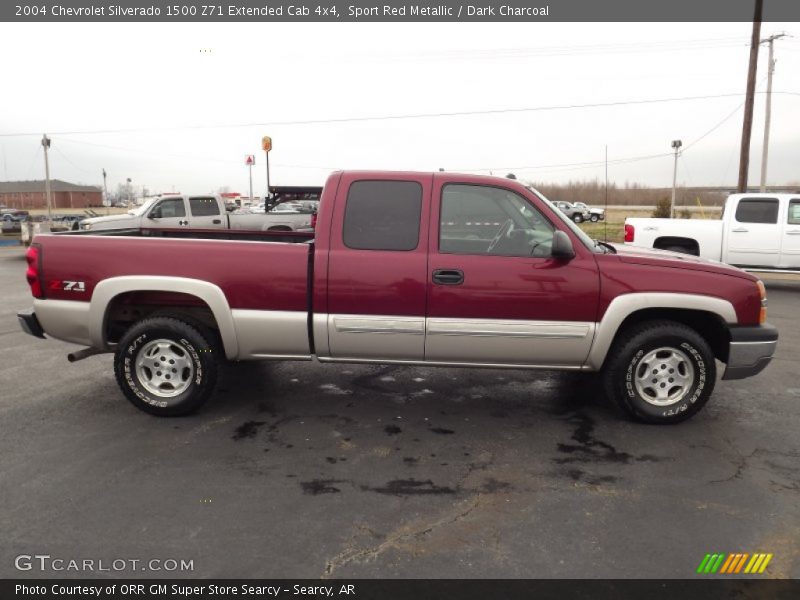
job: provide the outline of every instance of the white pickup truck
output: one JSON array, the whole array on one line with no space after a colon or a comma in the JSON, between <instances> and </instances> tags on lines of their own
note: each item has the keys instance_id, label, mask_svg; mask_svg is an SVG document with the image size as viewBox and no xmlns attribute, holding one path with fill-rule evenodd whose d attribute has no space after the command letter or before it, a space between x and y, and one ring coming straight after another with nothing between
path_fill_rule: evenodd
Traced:
<instances>
[{"instance_id":1,"label":"white pickup truck","mask_svg":"<svg viewBox=\"0 0 800 600\"><path fill-rule=\"evenodd\" d=\"M680 252L719 261L736 266L758 270L786 269L795 270L800 269L800 194L747 193L731 195L727 198L721 220L692 219L626 218L625 223L625 244Z\"/></svg>"},{"instance_id":2,"label":"white pickup truck","mask_svg":"<svg viewBox=\"0 0 800 600\"><path fill-rule=\"evenodd\" d=\"M312 226L314 211L286 211L264 212L260 214L246 213L229 214L226 210L224 199L217 195L204 195L190 196L178 194L169 194L157 197L124 214L86 219L81 222L81 229L95 231L99 230L155 229L234 229L264 231L284 231L309 230Z\"/></svg>"}]
</instances>

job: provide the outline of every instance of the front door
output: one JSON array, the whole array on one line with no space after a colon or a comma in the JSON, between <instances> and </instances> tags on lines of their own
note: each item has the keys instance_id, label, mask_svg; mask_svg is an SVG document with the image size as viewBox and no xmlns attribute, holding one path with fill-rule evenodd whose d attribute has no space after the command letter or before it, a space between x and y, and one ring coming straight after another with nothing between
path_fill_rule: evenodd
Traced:
<instances>
[{"instance_id":1,"label":"front door","mask_svg":"<svg viewBox=\"0 0 800 600\"><path fill-rule=\"evenodd\" d=\"M497 186L466 184L438 178L434 185L428 272L428 299L425 359L432 362L520 365L580 366L587 357L594 333L599 287L598 269L592 253L571 233L578 256L568 261L555 259L549 256L555 224L519 192Z\"/></svg>"},{"instance_id":2,"label":"front door","mask_svg":"<svg viewBox=\"0 0 800 600\"><path fill-rule=\"evenodd\" d=\"M344 173L339 184L331 230L328 270L328 304L327 327L330 359L422 361L424 356L428 213L431 177L413 178L399 174L368 180Z\"/></svg>"},{"instance_id":3,"label":"front door","mask_svg":"<svg viewBox=\"0 0 800 600\"><path fill-rule=\"evenodd\" d=\"M152 207L148 213L147 218L143 223L144 227L162 228L167 229L185 227L189 225L183 197L171 197L161 199Z\"/></svg>"}]
</instances>

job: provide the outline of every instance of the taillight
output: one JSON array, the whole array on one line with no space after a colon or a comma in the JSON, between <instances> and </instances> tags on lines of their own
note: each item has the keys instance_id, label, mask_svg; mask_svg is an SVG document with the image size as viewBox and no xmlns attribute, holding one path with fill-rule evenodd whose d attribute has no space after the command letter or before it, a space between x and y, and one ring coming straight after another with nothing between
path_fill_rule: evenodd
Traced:
<instances>
[{"instance_id":1,"label":"taillight","mask_svg":"<svg viewBox=\"0 0 800 600\"><path fill-rule=\"evenodd\" d=\"M629 224L624 224L624 242L634 242L635 229L633 225Z\"/></svg>"},{"instance_id":2,"label":"taillight","mask_svg":"<svg viewBox=\"0 0 800 600\"><path fill-rule=\"evenodd\" d=\"M310 223L311 228L314 229L315 229L317 222L317 213L312 213Z\"/></svg>"},{"instance_id":3,"label":"taillight","mask_svg":"<svg viewBox=\"0 0 800 600\"><path fill-rule=\"evenodd\" d=\"M44 297L42 288L40 267L41 263L41 247L37 244L31 244L26 253L26 259L28 266L26 273L26 278L31 290L32 295L36 298L40 299Z\"/></svg>"},{"instance_id":4,"label":"taillight","mask_svg":"<svg viewBox=\"0 0 800 600\"><path fill-rule=\"evenodd\" d=\"M768 305L765 286L761 280L757 280L757 283L760 299L759 324L765 324L767 317L767 305Z\"/></svg>"}]
</instances>

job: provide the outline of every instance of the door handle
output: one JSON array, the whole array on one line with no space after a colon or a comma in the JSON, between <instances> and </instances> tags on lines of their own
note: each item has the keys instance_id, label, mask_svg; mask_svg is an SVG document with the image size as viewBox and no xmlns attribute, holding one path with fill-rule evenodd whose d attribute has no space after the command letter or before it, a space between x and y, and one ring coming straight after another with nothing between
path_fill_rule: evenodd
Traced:
<instances>
[{"instance_id":1,"label":"door handle","mask_svg":"<svg viewBox=\"0 0 800 600\"><path fill-rule=\"evenodd\" d=\"M788 230L786 233L789 235L800 235L800 230Z\"/></svg>"},{"instance_id":2,"label":"door handle","mask_svg":"<svg viewBox=\"0 0 800 600\"><path fill-rule=\"evenodd\" d=\"M737 229L732 229L732 232L740 233L741 232L748 232L749 230L745 228L735 228Z\"/></svg>"},{"instance_id":3,"label":"door handle","mask_svg":"<svg viewBox=\"0 0 800 600\"><path fill-rule=\"evenodd\" d=\"M179 226L188 226L188 220L187 220L182 219L178 221Z\"/></svg>"},{"instance_id":4,"label":"door handle","mask_svg":"<svg viewBox=\"0 0 800 600\"><path fill-rule=\"evenodd\" d=\"M464 275L463 271L456 269L443 269L434 271L432 275L432 281L437 284L444 285L459 285L463 283L464 279Z\"/></svg>"},{"instance_id":5,"label":"door handle","mask_svg":"<svg viewBox=\"0 0 800 600\"><path fill-rule=\"evenodd\" d=\"M211 222L214 224L221 224L221 220L219 219L215 219Z\"/></svg>"}]
</instances>

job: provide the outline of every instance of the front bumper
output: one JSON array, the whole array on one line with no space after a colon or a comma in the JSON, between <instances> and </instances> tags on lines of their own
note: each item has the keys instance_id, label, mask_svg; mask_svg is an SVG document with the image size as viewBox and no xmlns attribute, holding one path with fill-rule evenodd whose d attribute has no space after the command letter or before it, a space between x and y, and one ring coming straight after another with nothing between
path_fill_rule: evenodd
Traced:
<instances>
[{"instance_id":1,"label":"front bumper","mask_svg":"<svg viewBox=\"0 0 800 600\"><path fill-rule=\"evenodd\" d=\"M737 327L731 328L731 340L727 365L725 372L722 379L727 380L741 379L753 376L764 370L771 360L777 347L778 333L776 328L768 324L750 327Z\"/></svg>"},{"instance_id":2,"label":"front bumper","mask_svg":"<svg viewBox=\"0 0 800 600\"><path fill-rule=\"evenodd\" d=\"M32 308L18 313L17 316L22 330L30 335L40 338L45 339L44 332Z\"/></svg>"}]
</instances>

